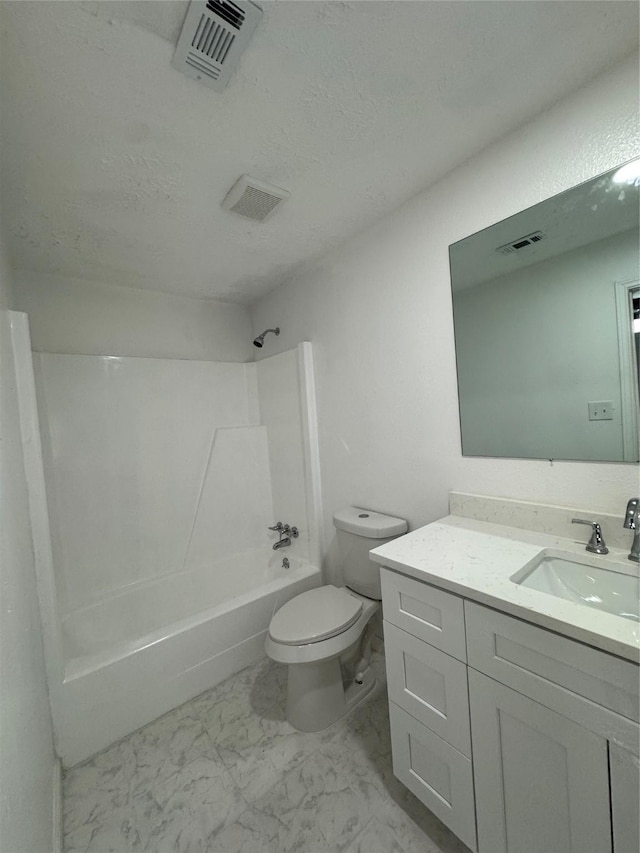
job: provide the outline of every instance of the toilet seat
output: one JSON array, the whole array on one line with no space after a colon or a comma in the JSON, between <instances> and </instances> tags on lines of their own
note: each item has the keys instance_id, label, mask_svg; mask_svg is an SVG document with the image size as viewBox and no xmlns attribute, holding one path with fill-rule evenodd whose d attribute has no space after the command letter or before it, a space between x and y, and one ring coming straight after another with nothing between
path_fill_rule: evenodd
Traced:
<instances>
[{"instance_id":1,"label":"toilet seat","mask_svg":"<svg viewBox=\"0 0 640 853\"><path fill-rule=\"evenodd\" d=\"M274 642L286 645L300 645L317 643L345 632L359 619L363 609L363 603L359 598L345 590L331 585L327 585L300 594L282 607L274 616L269 627L269 636Z\"/></svg>"}]
</instances>

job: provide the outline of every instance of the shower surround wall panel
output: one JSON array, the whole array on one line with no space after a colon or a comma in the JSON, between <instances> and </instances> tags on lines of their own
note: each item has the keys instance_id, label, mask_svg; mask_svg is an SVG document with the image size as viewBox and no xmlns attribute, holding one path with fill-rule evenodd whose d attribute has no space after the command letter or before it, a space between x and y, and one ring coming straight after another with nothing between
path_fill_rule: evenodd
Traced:
<instances>
[{"instance_id":1,"label":"shower surround wall panel","mask_svg":"<svg viewBox=\"0 0 640 853\"><path fill-rule=\"evenodd\" d=\"M57 750L66 766L77 763L263 656L266 631L273 612L292 597L321 583L318 555L319 480L313 421L315 409L310 344L301 345L264 363L270 380L257 383L258 365L137 358L32 354L25 344L20 349L20 409L28 477L49 686ZM299 527L302 534L285 553L272 551L274 508L293 514L284 520ZM292 563L288 571L281 566L285 554ZM264 398L284 391L274 402Z\"/></svg>"},{"instance_id":2,"label":"shower surround wall panel","mask_svg":"<svg viewBox=\"0 0 640 853\"><path fill-rule=\"evenodd\" d=\"M195 567L189 561L215 560L259 545L272 518L271 493L264 427L260 427L254 365L170 360L70 355L34 354L36 382L53 543L55 573L63 615L128 586Z\"/></svg>"},{"instance_id":3,"label":"shower surround wall panel","mask_svg":"<svg viewBox=\"0 0 640 853\"><path fill-rule=\"evenodd\" d=\"M309 524L308 499L306 485L313 478L305 473L305 462L308 458L304 445L304 412L301 403L303 396L300 392L302 381L300 370L302 363L297 350L290 350L255 363L256 368L261 419L267 431L269 467L272 487L274 519L298 527L300 532L295 549L319 564L317 554L311 557L314 547L312 533L313 525Z\"/></svg>"}]
</instances>

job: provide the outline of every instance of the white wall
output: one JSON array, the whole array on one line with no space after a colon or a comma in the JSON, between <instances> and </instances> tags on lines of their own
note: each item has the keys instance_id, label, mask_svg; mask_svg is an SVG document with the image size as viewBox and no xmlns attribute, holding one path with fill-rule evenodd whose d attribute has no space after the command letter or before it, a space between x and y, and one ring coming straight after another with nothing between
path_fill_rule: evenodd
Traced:
<instances>
[{"instance_id":1,"label":"white wall","mask_svg":"<svg viewBox=\"0 0 640 853\"><path fill-rule=\"evenodd\" d=\"M461 456L448 255L448 245L639 154L638 130L638 57L608 73L474 158L336 252L317 261L253 306L254 332L276 321L283 331L260 355L291 348L299 340L310 340L314 346L320 426L320 444L326 541L334 540L330 516L337 507L352 503L406 517L414 527L446 514L450 489L557 503L622 513L626 498L638 492L638 470L630 465L465 458ZM331 553L329 567L336 566Z\"/></svg>"},{"instance_id":2,"label":"white wall","mask_svg":"<svg viewBox=\"0 0 640 853\"><path fill-rule=\"evenodd\" d=\"M614 281L639 280L638 231L632 230L576 249L454 294L458 381L460 390L463 443L466 454L473 455L620 461L624 460L616 303ZM612 401L612 420L589 421L588 401Z\"/></svg>"},{"instance_id":3,"label":"white wall","mask_svg":"<svg viewBox=\"0 0 640 853\"><path fill-rule=\"evenodd\" d=\"M55 764L50 713L45 678L42 637L37 597L34 562L23 459L9 316L6 310L0 310L0 478L2 485L0 500L0 770L0 850L10 853L35 853L51 851L54 837L53 797ZM5 309L10 306L9 272L0 244L0 306Z\"/></svg>"},{"instance_id":4,"label":"white wall","mask_svg":"<svg viewBox=\"0 0 640 853\"><path fill-rule=\"evenodd\" d=\"M247 308L241 305L213 300L199 299L83 280L18 272L14 284L14 308L28 313L33 349L40 352L196 359L216 361L245 362L254 360L253 336Z\"/></svg>"}]
</instances>

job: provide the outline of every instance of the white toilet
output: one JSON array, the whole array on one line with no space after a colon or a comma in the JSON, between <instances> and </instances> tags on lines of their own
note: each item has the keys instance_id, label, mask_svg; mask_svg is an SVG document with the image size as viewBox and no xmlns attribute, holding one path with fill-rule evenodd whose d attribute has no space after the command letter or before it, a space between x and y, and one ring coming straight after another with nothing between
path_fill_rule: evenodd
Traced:
<instances>
[{"instance_id":1,"label":"white toilet","mask_svg":"<svg viewBox=\"0 0 640 853\"><path fill-rule=\"evenodd\" d=\"M370 639L366 630L371 619L380 607L381 594L379 567L369 559L369 551L407 532L407 524L405 520L354 507L349 507L335 513L333 517L346 587L327 585L298 595L276 612L271 621L265 645L266 652L271 659L288 665L287 719L298 730L308 732L319 731L329 726L371 691L375 685L375 678L369 666ZM343 684L341 660L352 657L361 643L363 647L353 683Z\"/></svg>"}]
</instances>

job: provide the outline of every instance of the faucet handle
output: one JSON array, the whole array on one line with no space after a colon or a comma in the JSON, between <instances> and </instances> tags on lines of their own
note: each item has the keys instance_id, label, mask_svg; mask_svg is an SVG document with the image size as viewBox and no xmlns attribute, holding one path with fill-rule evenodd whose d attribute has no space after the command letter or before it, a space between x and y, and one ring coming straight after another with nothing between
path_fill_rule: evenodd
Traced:
<instances>
[{"instance_id":1,"label":"faucet handle","mask_svg":"<svg viewBox=\"0 0 640 853\"><path fill-rule=\"evenodd\" d=\"M633 498L628 501L625 513L625 518L622 526L626 529L636 530L639 525L638 521L639 515L639 510L640 498Z\"/></svg>"},{"instance_id":2,"label":"faucet handle","mask_svg":"<svg viewBox=\"0 0 640 853\"><path fill-rule=\"evenodd\" d=\"M278 532L282 536L291 536L296 539L299 535L299 531L297 527L291 526L287 523L283 523L279 521L274 526L268 527L269 530Z\"/></svg>"},{"instance_id":3,"label":"faucet handle","mask_svg":"<svg viewBox=\"0 0 640 853\"><path fill-rule=\"evenodd\" d=\"M577 518L573 518L572 523L588 525L592 527L592 534L586 547L586 550L592 553L601 555L605 555L609 553L609 550L605 543L602 533L601 525L597 522Z\"/></svg>"}]
</instances>

